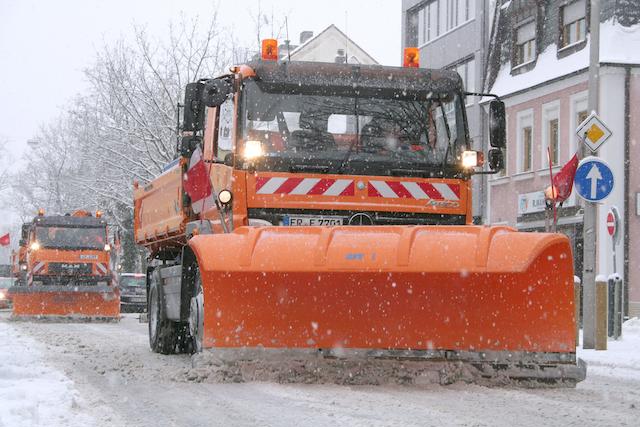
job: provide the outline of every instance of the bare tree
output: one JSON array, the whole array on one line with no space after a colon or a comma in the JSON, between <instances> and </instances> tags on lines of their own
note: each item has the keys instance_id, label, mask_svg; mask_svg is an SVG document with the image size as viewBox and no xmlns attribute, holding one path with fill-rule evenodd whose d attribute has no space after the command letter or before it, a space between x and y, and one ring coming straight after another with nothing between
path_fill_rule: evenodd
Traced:
<instances>
[{"instance_id":1,"label":"bare tree","mask_svg":"<svg viewBox=\"0 0 640 427\"><path fill-rule=\"evenodd\" d=\"M135 179L144 184L159 174L165 165L175 157L178 128L178 104L183 101L184 86L191 81L224 73L227 66L247 52L218 23L217 14L213 13L206 22L183 16L169 24L167 37L163 40L151 38L144 27L133 27L133 42L123 40L104 46L97 54L95 63L86 69L85 74L89 84L88 90L76 98L54 124L42 128L37 137L40 143L25 155L25 168L20 172L12 191L24 212L32 212L39 207L60 213L79 208L104 210L108 215L111 222L120 226L128 233L132 233L132 184Z\"/></svg>"}]
</instances>

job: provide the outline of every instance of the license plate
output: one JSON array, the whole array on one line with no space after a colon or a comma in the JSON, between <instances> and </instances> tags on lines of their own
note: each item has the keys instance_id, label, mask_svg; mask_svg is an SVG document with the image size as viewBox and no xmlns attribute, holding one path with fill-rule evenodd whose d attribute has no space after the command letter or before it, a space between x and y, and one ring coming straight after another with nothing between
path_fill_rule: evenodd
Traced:
<instances>
[{"instance_id":1,"label":"license plate","mask_svg":"<svg viewBox=\"0 0 640 427\"><path fill-rule=\"evenodd\" d=\"M288 216L284 218L283 224L290 226L334 226L343 225L343 217L329 216Z\"/></svg>"}]
</instances>

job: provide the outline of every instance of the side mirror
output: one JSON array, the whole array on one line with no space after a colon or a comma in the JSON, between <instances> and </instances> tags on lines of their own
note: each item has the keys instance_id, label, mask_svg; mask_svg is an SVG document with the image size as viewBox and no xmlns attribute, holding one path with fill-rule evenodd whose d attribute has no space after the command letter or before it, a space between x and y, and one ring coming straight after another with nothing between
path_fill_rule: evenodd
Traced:
<instances>
[{"instance_id":1,"label":"side mirror","mask_svg":"<svg viewBox=\"0 0 640 427\"><path fill-rule=\"evenodd\" d=\"M499 149L491 149L488 153L488 157L489 157L488 161L490 169L494 171L502 170L504 167L504 159L502 151Z\"/></svg>"},{"instance_id":2,"label":"side mirror","mask_svg":"<svg viewBox=\"0 0 640 427\"><path fill-rule=\"evenodd\" d=\"M207 107L218 107L227 99L228 95L232 92L232 88L231 84L227 81L222 79L215 79L207 82L204 86L204 91L202 95L202 100Z\"/></svg>"},{"instance_id":3,"label":"side mirror","mask_svg":"<svg viewBox=\"0 0 640 427\"><path fill-rule=\"evenodd\" d=\"M193 132L201 130L204 128L204 107L201 100L204 88L204 84L199 82L186 84L184 104L183 129L185 131Z\"/></svg>"},{"instance_id":4,"label":"side mirror","mask_svg":"<svg viewBox=\"0 0 640 427\"><path fill-rule=\"evenodd\" d=\"M504 148L506 145L506 123L505 104L501 101L495 100L490 102L489 107L489 121L490 143L491 146L497 148Z\"/></svg>"}]
</instances>

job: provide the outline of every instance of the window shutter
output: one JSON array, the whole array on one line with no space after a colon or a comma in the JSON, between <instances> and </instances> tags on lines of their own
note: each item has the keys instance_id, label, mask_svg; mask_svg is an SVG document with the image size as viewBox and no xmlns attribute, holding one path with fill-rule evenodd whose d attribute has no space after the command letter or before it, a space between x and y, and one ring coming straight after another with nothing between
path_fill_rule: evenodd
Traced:
<instances>
[{"instance_id":1,"label":"window shutter","mask_svg":"<svg viewBox=\"0 0 640 427\"><path fill-rule=\"evenodd\" d=\"M563 21L564 25L571 23L580 19L585 18L586 12L585 0L579 0L567 5L563 9Z\"/></svg>"},{"instance_id":2,"label":"window shutter","mask_svg":"<svg viewBox=\"0 0 640 427\"><path fill-rule=\"evenodd\" d=\"M535 21L529 23L522 26L517 29L517 44L522 44L527 41L535 39Z\"/></svg>"}]
</instances>

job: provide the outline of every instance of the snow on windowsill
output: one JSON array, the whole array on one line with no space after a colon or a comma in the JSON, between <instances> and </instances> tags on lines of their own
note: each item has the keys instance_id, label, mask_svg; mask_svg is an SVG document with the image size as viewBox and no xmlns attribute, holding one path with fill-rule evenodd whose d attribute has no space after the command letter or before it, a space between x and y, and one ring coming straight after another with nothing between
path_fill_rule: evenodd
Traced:
<instances>
[{"instance_id":1,"label":"snow on windowsill","mask_svg":"<svg viewBox=\"0 0 640 427\"><path fill-rule=\"evenodd\" d=\"M585 38L565 46L559 49L558 50L558 54L559 54L574 47L579 45L585 42L586 38Z\"/></svg>"},{"instance_id":2,"label":"snow on windowsill","mask_svg":"<svg viewBox=\"0 0 640 427\"><path fill-rule=\"evenodd\" d=\"M515 71L520 69L535 62L536 60L536 58L534 58L528 61L517 65L512 68L511 71Z\"/></svg>"},{"instance_id":3,"label":"snow on windowsill","mask_svg":"<svg viewBox=\"0 0 640 427\"><path fill-rule=\"evenodd\" d=\"M512 177L514 181L519 181L534 178L536 172L532 171L528 171L526 172L520 172L513 175Z\"/></svg>"},{"instance_id":4,"label":"snow on windowsill","mask_svg":"<svg viewBox=\"0 0 640 427\"><path fill-rule=\"evenodd\" d=\"M489 181L492 186L494 185L496 186L510 182L510 177L507 175L497 176L499 175L494 175L494 177L490 180Z\"/></svg>"},{"instance_id":5,"label":"snow on windowsill","mask_svg":"<svg viewBox=\"0 0 640 427\"><path fill-rule=\"evenodd\" d=\"M536 65L531 70L515 75L511 74L511 62L503 63L490 92L499 96L506 96L524 90L569 74L588 69L589 57L590 36L588 34L585 46L576 52L561 58L557 57L558 49L556 44L549 45L543 52L538 55ZM624 27L611 20L601 23L600 29L600 63L640 64L640 50L636 47L640 45L640 23L630 27ZM480 102L486 102L485 98ZM518 67L525 65L521 63Z\"/></svg>"},{"instance_id":6,"label":"snow on windowsill","mask_svg":"<svg viewBox=\"0 0 640 427\"><path fill-rule=\"evenodd\" d=\"M549 170L548 165L544 168L540 169L536 172L537 176L548 176L549 174ZM561 167L560 165L555 165L554 167L553 165L552 171L554 175L558 172L560 171Z\"/></svg>"}]
</instances>

